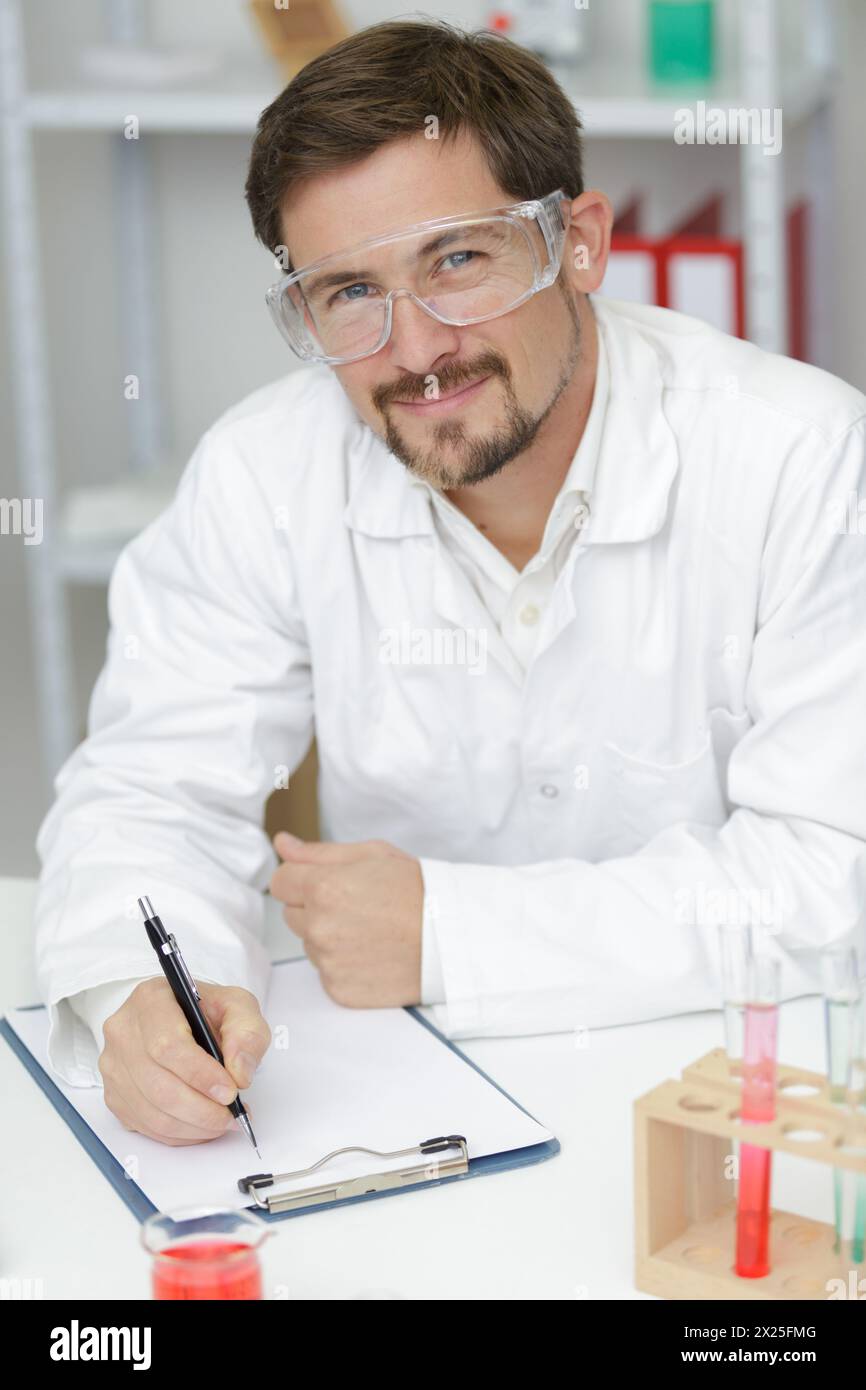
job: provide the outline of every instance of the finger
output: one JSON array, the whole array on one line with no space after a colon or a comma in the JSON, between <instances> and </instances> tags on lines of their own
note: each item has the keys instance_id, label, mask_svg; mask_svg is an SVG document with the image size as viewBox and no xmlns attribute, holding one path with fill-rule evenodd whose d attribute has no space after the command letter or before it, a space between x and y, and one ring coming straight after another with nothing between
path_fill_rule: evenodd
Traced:
<instances>
[{"instance_id":1,"label":"finger","mask_svg":"<svg viewBox=\"0 0 866 1390\"><path fill-rule=\"evenodd\" d=\"M147 1051L147 1043L138 1046L125 1048L118 1056L116 1066L108 1067L115 1085L122 1087L128 1082L157 1111L203 1135L211 1137L223 1132L226 1126L227 1106L229 1102L205 1095L173 1071L160 1063ZM233 1082L221 1093L233 1099L237 1094L237 1089ZM198 1046L190 1039L190 1046Z\"/></svg>"},{"instance_id":2,"label":"finger","mask_svg":"<svg viewBox=\"0 0 866 1390\"><path fill-rule=\"evenodd\" d=\"M212 991L202 993L203 1001L210 1007L213 994L213 1011L211 1016L217 1029L226 1067L239 1087L244 1088L250 1085L256 1070L271 1043L271 1031L261 1012L258 1002L250 991L235 987L213 987Z\"/></svg>"},{"instance_id":3,"label":"finger","mask_svg":"<svg viewBox=\"0 0 866 1390\"><path fill-rule=\"evenodd\" d=\"M289 927L302 940L305 957L319 969L321 964L319 950L310 936L311 918L310 913L302 909L283 908L283 915Z\"/></svg>"},{"instance_id":4,"label":"finger","mask_svg":"<svg viewBox=\"0 0 866 1390\"><path fill-rule=\"evenodd\" d=\"M302 841L284 832L278 832L274 839L274 845L280 855L289 862L302 862L326 865L330 864L351 863L370 858L393 857L402 857L405 853L384 840L374 840L363 842L338 842Z\"/></svg>"},{"instance_id":5,"label":"finger","mask_svg":"<svg viewBox=\"0 0 866 1390\"><path fill-rule=\"evenodd\" d=\"M190 1140L174 1140L165 1138L161 1139L157 1134L150 1132L139 1122L128 1107L119 1097L112 1095L110 1099L106 1095L106 1104L111 1111L125 1128L132 1133L141 1134L157 1142L161 1142L175 1146L186 1142L190 1144L210 1142L208 1139Z\"/></svg>"},{"instance_id":6,"label":"finger","mask_svg":"<svg viewBox=\"0 0 866 1390\"><path fill-rule=\"evenodd\" d=\"M283 857L304 846L305 842L300 838L284 830L276 833L272 840L273 847L279 855Z\"/></svg>"},{"instance_id":7,"label":"finger","mask_svg":"<svg viewBox=\"0 0 866 1390\"><path fill-rule=\"evenodd\" d=\"M155 1066L146 1058L135 1056L130 1066L121 1058L112 1076L112 1087L119 1092L132 1115L139 1130L164 1142L172 1139L183 1142L200 1142L215 1138L233 1126L234 1118L225 1106L212 1105L205 1123L197 1121L198 1102L211 1105L171 1074ZM190 1105L188 1113L183 1111L183 1101L176 1098L185 1091ZM180 1104L181 1114L175 1113Z\"/></svg>"},{"instance_id":8,"label":"finger","mask_svg":"<svg viewBox=\"0 0 866 1390\"><path fill-rule=\"evenodd\" d=\"M151 1061L172 1074L207 1100L207 1105L228 1105L236 1096L237 1084L232 1074L194 1040L187 1020L170 991L151 994L146 1009L137 1013L138 1037L121 1039L121 1053L127 1064L130 1057L145 1053ZM210 1017L214 988L199 982L198 988Z\"/></svg>"},{"instance_id":9,"label":"finger","mask_svg":"<svg viewBox=\"0 0 866 1390\"><path fill-rule=\"evenodd\" d=\"M306 944L306 939L310 926L310 914L308 910L287 905L282 908L282 916L290 930Z\"/></svg>"},{"instance_id":10,"label":"finger","mask_svg":"<svg viewBox=\"0 0 866 1390\"><path fill-rule=\"evenodd\" d=\"M269 884L270 895L288 905L301 908L308 904L314 886L324 872L320 866L296 862L286 862L274 871Z\"/></svg>"}]
</instances>

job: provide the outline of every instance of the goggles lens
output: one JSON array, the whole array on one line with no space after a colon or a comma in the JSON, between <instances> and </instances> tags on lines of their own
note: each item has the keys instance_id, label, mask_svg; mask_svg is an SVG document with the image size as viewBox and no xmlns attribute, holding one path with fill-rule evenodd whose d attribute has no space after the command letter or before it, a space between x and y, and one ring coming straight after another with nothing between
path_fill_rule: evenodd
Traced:
<instances>
[{"instance_id":1,"label":"goggles lens","mask_svg":"<svg viewBox=\"0 0 866 1390\"><path fill-rule=\"evenodd\" d=\"M541 263L547 260L543 237L535 223L496 216L471 220L434 232L422 230L390 238L385 242L336 255L295 279L279 296L275 306L284 333L302 354L331 359L349 359L370 353L380 346L386 323L386 298L390 288L409 290L446 322L464 324L503 314L534 291Z\"/></svg>"}]
</instances>

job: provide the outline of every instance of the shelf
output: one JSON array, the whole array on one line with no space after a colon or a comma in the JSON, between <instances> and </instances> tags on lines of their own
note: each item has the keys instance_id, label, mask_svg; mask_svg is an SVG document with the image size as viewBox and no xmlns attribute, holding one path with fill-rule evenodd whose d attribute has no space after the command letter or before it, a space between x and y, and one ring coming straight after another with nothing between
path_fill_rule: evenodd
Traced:
<instances>
[{"instance_id":1,"label":"shelf","mask_svg":"<svg viewBox=\"0 0 866 1390\"><path fill-rule=\"evenodd\" d=\"M24 101L25 122L33 129L59 131L80 130L119 132L131 113L138 117L142 133L249 133L254 132L260 111L276 96L276 91L233 93L177 91L145 92L88 92L71 91L33 92Z\"/></svg>"},{"instance_id":2,"label":"shelf","mask_svg":"<svg viewBox=\"0 0 866 1390\"><path fill-rule=\"evenodd\" d=\"M594 63L583 73L579 70L562 70L553 64L552 70L566 93L579 109L586 137L672 138L676 111L683 107L694 107L698 100L726 112L748 106L735 73L724 73L708 82L663 86L654 83L642 69L613 64ZM828 101L832 95L833 74L812 64L802 63L783 72L780 104L786 122L795 124L807 118Z\"/></svg>"},{"instance_id":3,"label":"shelf","mask_svg":"<svg viewBox=\"0 0 866 1390\"><path fill-rule=\"evenodd\" d=\"M125 545L137 535L169 506L176 492L182 469L177 461L146 474L125 476L106 484L72 489L65 497L60 520L60 537L54 557L57 573L70 582L88 584L107 582L118 556Z\"/></svg>"},{"instance_id":4,"label":"shelf","mask_svg":"<svg viewBox=\"0 0 866 1390\"><path fill-rule=\"evenodd\" d=\"M93 543L61 541L54 555L55 571L59 577L72 584L91 585L102 585L107 584L117 559L129 538L122 541Z\"/></svg>"},{"instance_id":5,"label":"shelf","mask_svg":"<svg viewBox=\"0 0 866 1390\"><path fill-rule=\"evenodd\" d=\"M260 112L282 89L283 79L278 72L240 70L215 81L181 89L98 89L36 90L25 96L24 122L35 130L119 131L130 114L138 116L143 132L248 134L254 131ZM583 69L552 64L552 71L580 112L587 137L671 138L676 109L701 101L724 110L746 106L735 74L724 74L709 83L659 88L641 68L595 62ZM783 74L781 107L786 121L796 123L815 113L832 95L832 74L805 62Z\"/></svg>"},{"instance_id":6,"label":"shelf","mask_svg":"<svg viewBox=\"0 0 866 1390\"><path fill-rule=\"evenodd\" d=\"M132 113L139 118L142 133L149 131L188 133L252 133L262 109L276 97L286 82L276 66L230 63L211 77L181 86L137 86L128 83L113 87L83 80L67 88L34 89L25 95L23 107L25 123L34 129L60 131L68 129L117 132Z\"/></svg>"}]
</instances>

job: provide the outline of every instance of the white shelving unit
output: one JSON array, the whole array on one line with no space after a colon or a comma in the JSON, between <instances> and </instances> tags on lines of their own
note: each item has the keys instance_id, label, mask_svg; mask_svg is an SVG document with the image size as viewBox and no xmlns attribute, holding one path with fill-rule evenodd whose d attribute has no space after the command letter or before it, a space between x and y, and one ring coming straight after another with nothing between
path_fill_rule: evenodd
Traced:
<instances>
[{"instance_id":1,"label":"white shelving unit","mask_svg":"<svg viewBox=\"0 0 866 1390\"><path fill-rule=\"evenodd\" d=\"M33 133L71 130L115 133L118 141L117 188L124 239L137 272L126 292L128 361L146 362L153 379L158 379L158 363L151 319L155 244L149 218L148 163L140 144L134 160L124 159L122 127L132 104L144 131L166 134L252 134L260 111L281 87L275 70L233 71L188 90L115 91L98 89L26 90L21 0L0 0L0 74L2 91L3 209L15 371L13 390L20 455L21 495L42 498L48 522L39 563L32 567L31 615L45 774L49 779L78 741L67 601L69 584L105 584L126 537L113 543L76 541L52 524L59 502L57 453L47 381L47 333L36 248L40 244L34 190ZM778 43L779 0L740 0L738 69L692 91L660 92L641 69L593 60L573 74L556 74L579 107L587 139L671 140L676 109L700 99L720 109L783 108L785 127L810 122L810 182L816 214L830 206L834 0L815 0L808 15L811 57L782 72ZM747 335L771 351L786 351L786 253L784 231L784 152L768 159L758 145L738 146L746 275ZM155 455L165 458L165 426L157 399L150 411L133 411L136 434L130 441L130 470L145 474ZM830 328L823 302L812 304L813 346L817 361L826 360ZM127 38L134 28L133 7L120 5L120 28ZM169 499L155 491L154 516ZM827 245L819 226L812 240Z\"/></svg>"}]
</instances>

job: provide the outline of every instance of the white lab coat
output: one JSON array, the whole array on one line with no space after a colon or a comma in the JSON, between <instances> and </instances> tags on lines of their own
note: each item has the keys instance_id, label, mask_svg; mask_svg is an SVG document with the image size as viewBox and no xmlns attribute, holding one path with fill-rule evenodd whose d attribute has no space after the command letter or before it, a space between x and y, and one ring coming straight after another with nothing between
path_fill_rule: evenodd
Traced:
<instances>
[{"instance_id":1,"label":"white lab coat","mask_svg":"<svg viewBox=\"0 0 866 1390\"><path fill-rule=\"evenodd\" d=\"M306 367L255 393L223 416L200 440L170 507L122 552L110 582L108 655L92 697L88 738L65 763L37 842L43 865L36 915L37 972L50 1012L50 1063L73 1085L98 1082L94 1037L68 1006L69 995L101 983L156 971L134 899L147 892L177 936L193 974L266 994L262 893L278 860L262 827L263 800L301 762L316 727L323 836L342 841L383 838L420 857L425 887L424 938L434 931L447 996L432 1019L450 1037L577 1030L720 1006L716 922L753 922L767 951L782 960L784 998L818 988L817 948L830 941L862 943L866 892L866 534L866 397L826 372L760 350L674 312L592 298L608 353L610 393L585 524L558 577L525 675L465 574L437 537L428 497L357 415L328 367ZM483 670L476 645L448 647L455 631L485 634Z\"/></svg>"}]
</instances>

